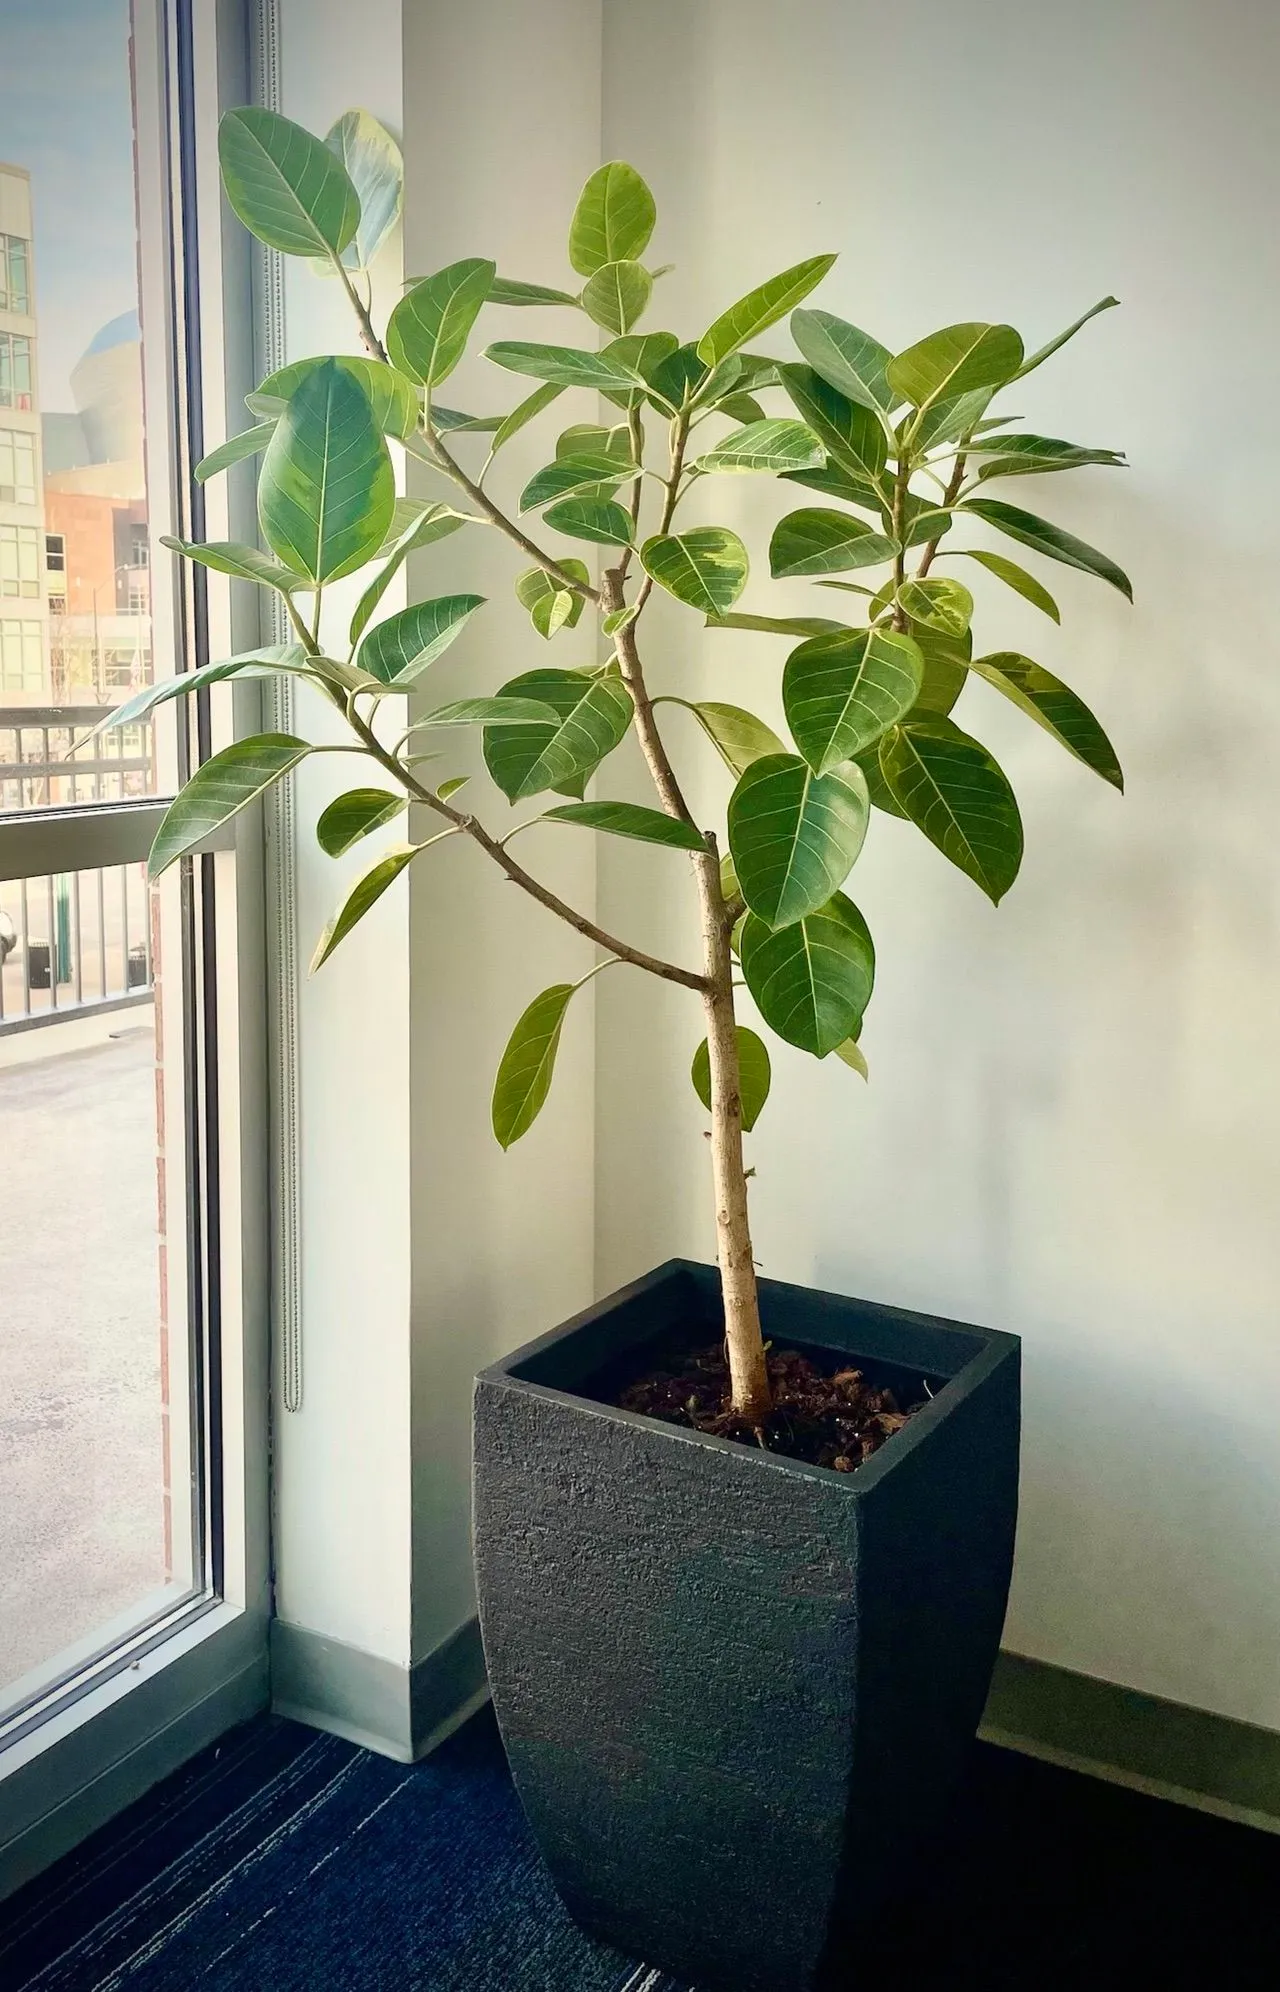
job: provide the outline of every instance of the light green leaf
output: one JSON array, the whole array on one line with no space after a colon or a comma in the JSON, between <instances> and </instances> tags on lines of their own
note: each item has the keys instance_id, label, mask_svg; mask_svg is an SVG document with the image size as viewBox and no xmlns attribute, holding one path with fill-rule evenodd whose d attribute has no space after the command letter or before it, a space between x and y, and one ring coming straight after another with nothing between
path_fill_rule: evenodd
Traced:
<instances>
[{"instance_id":1,"label":"light green leaf","mask_svg":"<svg viewBox=\"0 0 1280 1992\"><path fill-rule=\"evenodd\" d=\"M154 839L148 861L148 877L153 883L174 861L194 849L207 836L237 814L294 767L312 751L309 743L289 735L263 734L233 743L202 764L169 806Z\"/></svg>"},{"instance_id":2,"label":"light green leaf","mask_svg":"<svg viewBox=\"0 0 1280 1992\"><path fill-rule=\"evenodd\" d=\"M379 551L379 557L386 557L386 564L362 595L351 620L349 638L353 645L358 642L387 589L409 554L450 535L466 524L479 522L469 515L456 512L446 505L411 499L397 499L390 532Z\"/></svg>"},{"instance_id":3,"label":"light green leaf","mask_svg":"<svg viewBox=\"0 0 1280 1992\"><path fill-rule=\"evenodd\" d=\"M709 616L723 616L739 597L748 577L748 554L740 538L727 528L709 526L694 528L681 535L656 535L646 540L641 550L641 560L648 574L679 600Z\"/></svg>"},{"instance_id":4,"label":"light green leaf","mask_svg":"<svg viewBox=\"0 0 1280 1992\"><path fill-rule=\"evenodd\" d=\"M971 499L963 501L962 509L982 519L1014 539L1051 558L1105 580L1132 602L1132 585L1127 576L1108 556L1050 522L1014 506L997 500Z\"/></svg>"},{"instance_id":5,"label":"light green leaf","mask_svg":"<svg viewBox=\"0 0 1280 1992\"><path fill-rule=\"evenodd\" d=\"M361 668L385 685L403 687L412 682L453 643L472 614L481 606L486 598L465 594L430 599L413 605L385 620L366 633L356 660Z\"/></svg>"},{"instance_id":6,"label":"light green leaf","mask_svg":"<svg viewBox=\"0 0 1280 1992\"><path fill-rule=\"evenodd\" d=\"M483 417L473 416L445 406L433 401L431 413L432 427L442 434L452 432L493 434L499 429L504 418L497 416ZM421 439L410 439L415 454L422 454L420 449L413 447ZM422 460L432 461L429 454Z\"/></svg>"},{"instance_id":7,"label":"light green leaf","mask_svg":"<svg viewBox=\"0 0 1280 1992\"><path fill-rule=\"evenodd\" d=\"M355 883L340 909L327 925L318 943L310 965L310 973L316 973L342 941L401 874L422 846L407 844L387 852Z\"/></svg>"},{"instance_id":8,"label":"light green leaf","mask_svg":"<svg viewBox=\"0 0 1280 1992\"><path fill-rule=\"evenodd\" d=\"M1017 433L992 435L968 445L970 453L977 453L981 459L978 472L980 480L1012 476L1037 475L1089 466L1126 467L1124 454L1106 449L1079 446L1060 439Z\"/></svg>"},{"instance_id":9,"label":"light green leaf","mask_svg":"<svg viewBox=\"0 0 1280 1992\"><path fill-rule=\"evenodd\" d=\"M750 712L731 704L701 701L690 704L689 708L731 772L738 778L755 762L767 756L786 754L787 749L772 729Z\"/></svg>"},{"instance_id":10,"label":"light green leaf","mask_svg":"<svg viewBox=\"0 0 1280 1992\"><path fill-rule=\"evenodd\" d=\"M952 398L939 399L924 410L913 424L909 424L911 453L920 458L938 444L965 441L980 421L992 395L992 390L980 389Z\"/></svg>"},{"instance_id":11,"label":"light green leaf","mask_svg":"<svg viewBox=\"0 0 1280 1992\"><path fill-rule=\"evenodd\" d=\"M612 340L601 351L601 356L611 363L631 371L651 387L664 363L678 350L678 339L673 332L655 331L643 334L631 333Z\"/></svg>"},{"instance_id":12,"label":"light green leaf","mask_svg":"<svg viewBox=\"0 0 1280 1992\"><path fill-rule=\"evenodd\" d=\"M830 574L877 565L893 557L894 541L853 515L817 508L803 508L784 517L774 529L769 548L771 573L776 578Z\"/></svg>"},{"instance_id":13,"label":"light green leaf","mask_svg":"<svg viewBox=\"0 0 1280 1992\"><path fill-rule=\"evenodd\" d=\"M519 508L521 512L541 508L556 500L581 492L595 492L599 486L613 487L626 478L637 475L637 467L624 457L613 454L585 453L579 456L561 456L535 474L520 493Z\"/></svg>"},{"instance_id":14,"label":"light green leaf","mask_svg":"<svg viewBox=\"0 0 1280 1992\"><path fill-rule=\"evenodd\" d=\"M895 396L888 383L886 370L893 357L889 350L861 330L831 314L820 310L798 310L792 315L790 329L796 346L812 369L842 396L884 416L894 407Z\"/></svg>"},{"instance_id":15,"label":"light green leaf","mask_svg":"<svg viewBox=\"0 0 1280 1992\"><path fill-rule=\"evenodd\" d=\"M861 753L910 710L919 694L925 663L918 646L907 636L887 631L849 630L808 639L790 654L783 673L782 696L788 724L800 752L816 774L822 775Z\"/></svg>"},{"instance_id":16,"label":"light green leaf","mask_svg":"<svg viewBox=\"0 0 1280 1992\"><path fill-rule=\"evenodd\" d=\"M852 762L819 777L801 758L784 753L754 761L740 777L727 809L729 845L747 906L771 927L786 927L823 906L842 883L855 862L866 833L869 805L866 780Z\"/></svg>"},{"instance_id":17,"label":"light green leaf","mask_svg":"<svg viewBox=\"0 0 1280 1992\"><path fill-rule=\"evenodd\" d=\"M1079 332L1086 324L1103 311L1118 306L1119 300L1109 295L1098 302L1057 336L1035 352L1023 362L1016 377L1023 377L1041 365Z\"/></svg>"},{"instance_id":18,"label":"light green leaf","mask_svg":"<svg viewBox=\"0 0 1280 1992\"><path fill-rule=\"evenodd\" d=\"M509 341L495 343L486 349L486 357L502 367L564 387L578 386L596 390L620 390L628 393L645 383L635 370L607 352L596 352L568 347Z\"/></svg>"},{"instance_id":19,"label":"light green leaf","mask_svg":"<svg viewBox=\"0 0 1280 1992\"><path fill-rule=\"evenodd\" d=\"M771 1063L766 1045L756 1032L743 1025L735 1025L738 1052L741 1123L744 1134L752 1131L767 1100L771 1083ZM705 1037L694 1054L691 1069L691 1080L697 1096L708 1113L712 1111L709 1045Z\"/></svg>"},{"instance_id":20,"label":"light green leaf","mask_svg":"<svg viewBox=\"0 0 1280 1992\"><path fill-rule=\"evenodd\" d=\"M733 612L722 616L708 616L705 627L715 629L730 629L791 636L816 636L829 632L843 630L847 626L833 619L817 617L775 617Z\"/></svg>"},{"instance_id":21,"label":"light green leaf","mask_svg":"<svg viewBox=\"0 0 1280 1992\"><path fill-rule=\"evenodd\" d=\"M451 374L462 356L477 315L488 297L496 266L485 259L469 258L453 263L418 284L400 300L387 323L386 347L393 365L410 378L432 389Z\"/></svg>"},{"instance_id":22,"label":"light green leaf","mask_svg":"<svg viewBox=\"0 0 1280 1992\"><path fill-rule=\"evenodd\" d=\"M968 630L961 638L945 635L920 623L910 623L909 633L922 651L925 666L923 683L913 711L916 716L927 713L945 716L950 713L967 681L969 660L972 654L972 633Z\"/></svg>"},{"instance_id":23,"label":"light green leaf","mask_svg":"<svg viewBox=\"0 0 1280 1992\"><path fill-rule=\"evenodd\" d=\"M632 603L611 611L602 618L601 629L604 636L612 636L624 629L634 620L638 611L636 603Z\"/></svg>"},{"instance_id":24,"label":"light green leaf","mask_svg":"<svg viewBox=\"0 0 1280 1992\"><path fill-rule=\"evenodd\" d=\"M570 228L569 261L578 274L589 278L608 263L638 258L649 242L656 220L656 207L650 189L632 166L619 160L602 165L588 179L576 207Z\"/></svg>"},{"instance_id":25,"label":"light green leaf","mask_svg":"<svg viewBox=\"0 0 1280 1992\"><path fill-rule=\"evenodd\" d=\"M494 433L490 451L495 454L564 391L559 384L547 382L542 384L517 405L502 421Z\"/></svg>"},{"instance_id":26,"label":"light green leaf","mask_svg":"<svg viewBox=\"0 0 1280 1992\"><path fill-rule=\"evenodd\" d=\"M608 499L579 497L563 500L547 508L543 516L548 526L571 537L592 543L626 546L631 543L633 529L630 515L620 504Z\"/></svg>"},{"instance_id":27,"label":"light green leaf","mask_svg":"<svg viewBox=\"0 0 1280 1992\"><path fill-rule=\"evenodd\" d=\"M718 412L744 426L756 422L767 420L765 408L754 396L744 393L735 393L723 397L714 404Z\"/></svg>"},{"instance_id":28,"label":"light green leaf","mask_svg":"<svg viewBox=\"0 0 1280 1992\"><path fill-rule=\"evenodd\" d=\"M464 774L450 778L440 783L435 791L441 800L448 800L466 786L470 779L469 775Z\"/></svg>"},{"instance_id":29,"label":"light green leaf","mask_svg":"<svg viewBox=\"0 0 1280 1992\"><path fill-rule=\"evenodd\" d=\"M138 723L160 705L200 690L209 685L236 677L263 678L286 672L306 675L311 669L307 655L300 644L291 644L263 647L203 666L141 689L82 737L81 743L103 732Z\"/></svg>"},{"instance_id":30,"label":"light green leaf","mask_svg":"<svg viewBox=\"0 0 1280 1992\"><path fill-rule=\"evenodd\" d=\"M581 299L582 307L593 321L616 336L627 334L643 314L649 302L652 290L652 278L644 266L635 261L621 260L604 264L590 278L584 288Z\"/></svg>"},{"instance_id":31,"label":"light green leaf","mask_svg":"<svg viewBox=\"0 0 1280 1992\"><path fill-rule=\"evenodd\" d=\"M950 557L964 557L975 561L1001 580L1015 592L1038 608L1056 623L1061 621L1059 609L1054 599L1037 579L1016 563L1002 556L981 550L955 549Z\"/></svg>"},{"instance_id":32,"label":"light green leaf","mask_svg":"<svg viewBox=\"0 0 1280 1992\"><path fill-rule=\"evenodd\" d=\"M159 542L173 551L214 571L276 589L286 594L309 585L305 580L257 548L233 542L193 543L163 534Z\"/></svg>"},{"instance_id":33,"label":"light green leaf","mask_svg":"<svg viewBox=\"0 0 1280 1992\"><path fill-rule=\"evenodd\" d=\"M1022 364L1024 348L1020 336L1011 326L969 322L948 326L928 336L891 360L885 372L892 392L919 410L939 400L950 400L978 390L989 390L1014 378Z\"/></svg>"},{"instance_id":34,"label":"light green leaf","mask_svg":"<svg viewBox=\"0 0 1280 1992\"><path fill-rule=\"evenodd\" d=\"M825 465L812 470L783 473L784 480L822 493L873 513L879 521L884 521L886 508L884 495L867 480L851 473L829 458Z\"/></svg>"},{"instance_id":35,"label":"light green leaf","mask_svg":"<svg viewBox=\"0 0 1280 1992\"><path fill-rule=\"evenodd\" d=\"M324 583L354 571L376 555L390 524L395 506L394 479L386 443L372 416L366 395L355 379L331 361L310 372L289 401L266 452L258 484L258 514L265 539L283 563L311 582Z\"/></svg>"},{"instance_id":36,"label":"light green leaf","mask_svg":"<svg viewBox=\"0 0 1280 1992\"><path fill-rule=\"evenodd\" d=\"M549 1090L565 1014L577 985L563 982L544 990L522 1014L510 1036L498 1068L492 1100L491 1115L494 1134L505 1151L527 1131L545 1103Z\"/></svg>"},{"instance_id":37,"label":"light green leaf","mask_svg":"<svg viewBox=\"0 0 1280 1992\"><path fill-rule=\"evenodd\" d=\"M1016 800L1004 773L986 749L946 718L934 717L907 720L883 738L878 749L882 772L899 805L943 854L997 903L1016 878L1023 852L1023 830Z\"/></svg>"},{"instance_id":38,"label":"light green leaf","mask_svg":"<svg viewBox=\"0 0 1280 1992\"><path fill-rule=\"evenodd\" d=\"M344 167L324 143L302 127L263 107L247 106L227 111L219 125L218 148L222 179L230 205L247 228L267 246L283 253L315 258L342 253L355 234L360 214L360 199Z\"/></svg>"},{"instance_id":39,"label":"light green leaf","mask_svg":"<svg viewBox=\"0 0 1280 1992\"><path fill-rule=\"evenodd\" d=\"M359 198L360 216L355 235L343 253L343 263L351 269L368 269L396 222L401 209L403 186L403 161L399 145L383 125L366 110L348 110L328 132L326 143L342 162Z\"/></svg>"},{"instance_id":40,"label":"light green leaf","mask_svg":"<svg viewBox=\"0 0 1280 1992\"><path fill-rule=\"evenodd\" d=\"M226 440L206 456L196 465L194 474L197 482L203 483L237 462L256 455L264 451L274 433L275 425L274 421L260 424Z\"/></svg>"},{"instance_id":41,"label":"light green leaf","mask_svg":"<svg viewBox=\"0 0 1280 1992\"><path fill-rule=\"evenodd\" d=\"M515 583L517 598L529 613L535 629L547 640L563 627L574 628L580 620L585 597L559 585L543 568L535 567L523 571ZM590 581L586 565L573 557L567 557L559 564L585 584Z\"/></svg>"},{"instance_id":42,"label":"light green leaf","mask_svg":"<svg viewBox=\"0 0 1280 1992\"><path fill-rule=\"evenodd\" d=\"M727 436L699 459L693 467L704 472L779 472L816 467L824 461L824 451L816 435L805 423L789 419L765 419L749 423Z\"/></svg>"},{"instance_id":43,"label":"light green leaf","mask_svg":"<svg viewBox=\"0 0 1280 1992\"><path fill-rule=\"evenodd\" d=\"M819 284L837 258L832 254L808 258L767 281L740 299L716 320L698 342L697 354L709 366L716 365L784 316Z\"/></svg>"},{"instance_id":44,"label":"light green leaf","mask_svg":"<svg viewBox=\"0 0 1280 1992\"><path fill-rule=\"evenodd\" d=\"M419 397L412 383L393 368L375 360L356 355L340 354L299 359L271 373L245 401L250 410L270 421L278 419L305 380L324 365L335 366L356 381L364 392L375 422L383 432L404 441L417 429L421 413Z\"/></svg>"},{"instance_id":45,"label":"light green leaf","mask_svg":"<svg viewBox=\"0 0 1280 1992\"><path fill-rule=\"evenodd\" d=\"M547 728L556 725L557 715L555 708L543 701L498 695L465 699L452 702L428 712L419 722L420 726L500 725L517 728Z\"/></svg>"},{"instance_id":46,"label":"light green leaf","mask_svg":"<svg viewBox=\"0 0 1280 1992\"><path fill-rule=\"evenodd\" d=\"M1087 766L1123 793L1123 776L1116 753L1102 726L1084 702L1052 673L1020 653L1000 652L973 659L970 668L1010 699Z\"/></svg>"},{"instance_id":47,"label":"light green leaf","mask_svg":"<svg viewBox=\"0 0 1280 1992\"><path fill-rule=\"evenodd\" d=\"M865 1080L869 1080L869 1072L866 1060L856 1039L850 1038L835 1047L835 1055L861 1076Z\"/></svg>"},{"instance_id":48,"label":"light green leaf","mask_svg":"<svg viewBox=\"0 0 1280 1992\"><path fill-rule=\"evenodd\" d=\"M505 278L498 274L490 284L489 299L491 303L516 306L562 306L577 307L579 299L571 293L543 285Z\"/></svg>"},{"instance_id":49,"label":"light green leaf","mask_svg":"<svg viewBox=\"0 0 1280 1992\"><path fill-rule=\"evenodd\" d=\"M555 708L555 720L541 727L486 726L483 755L493 780L511 802L551 789L561 789L590 772L619 744L629 728L633 712L630 696L617 676L590 677L579 672L542 668L518 675L501 688L500 696L528 698Z\"/></svg>"},{"instance_id":50,"label":"light green leaf","mask_svg":"<svg viewBox=\"0 0 1280 1992\"><path fill-rule=\"evenodd\" d=\"M621 801L590 801L559 805L545 812L544 820L576 824L625 837L701 853L707 848L705 839L697 829L680 819L654 809Z\"/></svg>"},{"instance_id":51,"label":"light green leaf","mask_svg":"<svg viewBox=\"0 0 1280 1992\"><path fill-rule=\"evenodd\" d=\"M909 579L895 592L898 605L912 621L947 636L962 637L970 626L974 609L973 596L963 584L945 577L931 577L924 580Z\"/></svg>"},{"instance_id":52,"label":"light green leaf","mask_svg":"<svg viewBox=\"0 0 1280 1992\"><path fill-rule=\"evenodd\" d=\"M340 795L327 805L317 821L316 832L321 849L331 857L340 856L366 835L392 820L407 808L407 796L386 790L367 787L353 789Z\"/></svg>"},{"instance_id":53,"label":"light green leaf","mask_svg":"<svg viewBox=\"0 0 1280 1992\"><path fill-rule=\"evenodd\" d=\"M576 423L568 426L556 439L555 460L595 455L608 457L626 463L631 461L629 434L625 423L612 428L596 423Z\"/></svg>"},{"instance_id":54,"label":"light green leaf","mask_svg":"<svg viewBox=\"0 0 1280 1992\"><path fill-rule=\"evenodd\" d=\"M883 425L874 412L841 394L813 369L794 365L779 365L779 380L804 420L815 433L835 465L852 478L860 498L863 487L869 487L876 503L886 504L890 494L883 477L887 453L887 439Z\"/></svg>"},{"instance_id":55,"label":"light green leaf","mask_svg":"<svg viewBox=\"0 0 1280 1992\"><path fill-rule=\"evenodd\" d=\"M874 986L875 958L872 940L861 914L846 896L837 892L827 904L791 926L775 931L753 913L746 914L738 947L746 984L766 1024L787 1042L821 1058L857 1035Z\"/></svg>"}]
</instances>

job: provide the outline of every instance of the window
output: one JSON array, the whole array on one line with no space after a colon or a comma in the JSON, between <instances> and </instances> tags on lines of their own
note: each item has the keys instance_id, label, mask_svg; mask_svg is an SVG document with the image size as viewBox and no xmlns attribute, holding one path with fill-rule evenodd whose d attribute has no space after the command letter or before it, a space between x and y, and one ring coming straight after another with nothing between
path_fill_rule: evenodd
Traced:
<instances>
[{"instance_id":1,"label":"window","mask_svg":"<svg viewBox=\"0 0 1280 1992\"><path fill-rule=\"evenodd\" d=\"M32 342L28 337L0 331L0 406L29 411L33 404Z\"/></svg>"},{"instance_id":2,"label":"window","mask_svg":"<svg viewBox=\"0 0 1280 1992\"><path fill-rule=\"evenodd\" d=\"M0 309L24 315L30 312L29 245L23 238L10 235L0 235Z\"/></svg>"},{"instance_id":3,"label":"window","mask_svg":"<svg viewBox=\"0 0 1280 1992\"><path fill-rule=\"evenodd\" d=\"M0 692L40 693L43 685L43 630L39 620L0 619Z\"/></svg>"},{"instance_id":4,"label":"window","mask_svg":"<svg viewBox=\"0 0 1280 1992\"><path fill-rule=\"evenodd\" d=\"M37 501L34 434L0 427L0 503L34 505Z\"/></svg>"},{"instance_id":5,"label":"window","mask_svg":"<svg viewBox=\"0 0 1280 1992\"><path fill-rule=\"evenodd\" d=\"M46 560L46 569L50 575L65 575L66 565L66 549L65 536L59 533L46 533L45 538Z\"/></svg>"},{"instance_id":6,"label":"window","mask_svg":"<svg viewBox=\"0 0 1280 1992\"><path fill-rule=\"evenodd\" d=\"M39 575L39 534L35 528L0 524L0 596L37 599L40 592Z\"/></svg>"},{"instance_id":7,"label":"window","mask_svg":"<svg viewBox=\"0 0 1280 1992\"><path fill-rule=\"evenodd\" d=\"M149 541L146 527L135 524L131 529L130 559L132 567L146 569L149 565Z\"/></svg>"}]
</instances>

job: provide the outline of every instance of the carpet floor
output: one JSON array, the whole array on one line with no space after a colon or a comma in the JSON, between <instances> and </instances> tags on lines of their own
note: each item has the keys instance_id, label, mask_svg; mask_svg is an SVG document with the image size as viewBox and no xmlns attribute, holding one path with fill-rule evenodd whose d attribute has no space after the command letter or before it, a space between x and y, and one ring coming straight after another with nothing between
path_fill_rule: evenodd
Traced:
<instances>
[{"instance_id":1,"label":"carpet floor","mask_svg":"<svg viewBox=\"0 0 1280 1992\"><path fill-rule=\"evenodd\" d=\"M670 1979L589 1941L569 1922L531 1845L487 1710L421 1765L400 1767L347 1743L268 1716L230 1734L0 1908L0 1986L7 1992L180 1992L632 1992L687 1992ZM1043 1992L1043 1988L1275 1988L1280 1982L1280 1839L984 1746L977 1746L950 1828L921 1873L918 1895L867 1931L850 1992L889 1984L906 1992Z\"/></svg>"}]
</instances>

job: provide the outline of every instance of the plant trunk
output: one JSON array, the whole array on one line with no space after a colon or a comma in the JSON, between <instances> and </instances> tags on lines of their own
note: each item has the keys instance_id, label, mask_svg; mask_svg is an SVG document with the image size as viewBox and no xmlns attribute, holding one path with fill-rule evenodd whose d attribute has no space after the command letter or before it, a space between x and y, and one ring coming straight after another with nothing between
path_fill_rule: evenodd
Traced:
<instances>
[{"instance_id":1,"label":"plant trunk","mask_svg":"<svg viewBox=\"0 0 1280 1992\"><path fill-rule=\"evenodd\" d=\"M711 1156L726 1343L734 1409L753 1425L761 1425L772 1405L759 1312L757 1285L749 1223L747 1184L743 1161L740 1074L734 1003L731 931L720 883L718 857L710 854L695 859L703 921L704 969L708 985L703 997L709 1058L711 1109Z\"/></svg>"}]
</instances>

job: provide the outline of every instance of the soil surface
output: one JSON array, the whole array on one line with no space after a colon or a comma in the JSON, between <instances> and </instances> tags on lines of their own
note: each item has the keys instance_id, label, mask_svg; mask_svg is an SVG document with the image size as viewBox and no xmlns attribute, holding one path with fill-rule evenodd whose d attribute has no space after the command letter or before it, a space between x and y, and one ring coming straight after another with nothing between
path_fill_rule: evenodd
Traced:
<instances>
[{"instance_id":1,"label":"soil surface","mask_svg":"<svg viewBox=\"0 0 1280 1992\"><path fill-rule=\"evenodd\" d=\"M770 1350L767 1359L775 1406L760 1431L733 1412L723 1343L715 1343L678 1356L666 1368L652 1369L622 1389L615 1399L619 1407L717 1436L772 1450L788 1457L848 1473L868 1459L929 1400L922 1383L918 1400L903 1406L890 1388L872 1386L856 1366L825 1370L812 1358L796 1351Z\"/></svg>"}]
</instances>

